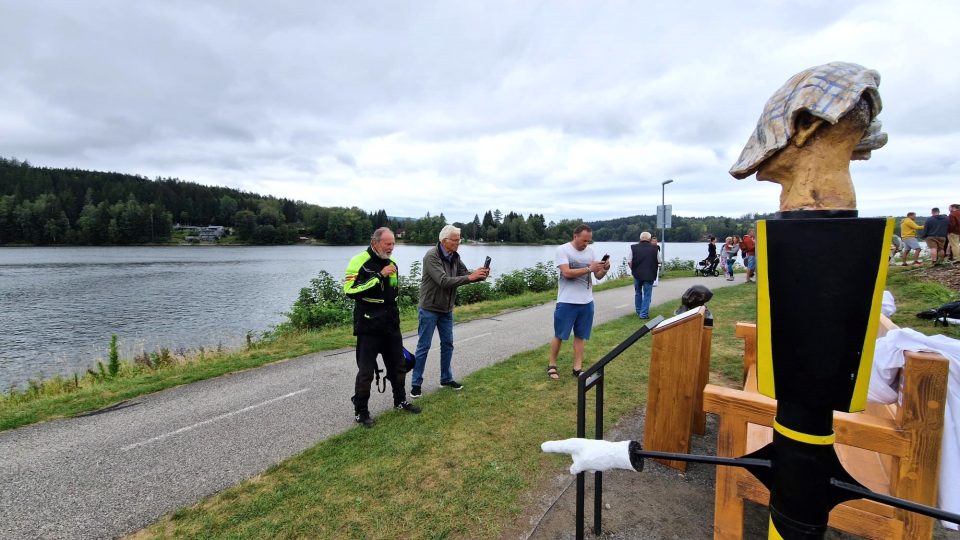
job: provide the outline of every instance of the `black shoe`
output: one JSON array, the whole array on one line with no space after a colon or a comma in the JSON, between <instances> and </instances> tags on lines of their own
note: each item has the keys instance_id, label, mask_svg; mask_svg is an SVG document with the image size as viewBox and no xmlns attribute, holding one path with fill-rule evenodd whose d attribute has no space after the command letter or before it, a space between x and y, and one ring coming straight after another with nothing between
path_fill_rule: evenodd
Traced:
<instances>
[{"instance_id":1,"label":"black shoe","mask_svg":"<svg viewBox=\"0 0 960 540\"><path fill-rule=\"evenodd\" d=\"M395 405L395 409L400 410L406 411L414 414L418 414L422 411L419 407L407 401L404 401Z\"/></svg>"},{"instance_id":2,"label":"black shoe","mask_svg":"<svg viewBox=\"0 0 960 540\"><path fill-rule=\"evenodd\" d=\"M375 421L368 412L364 412L355 415L355 421L359 424L366 428L371 428L375 425Z\"/></svg>"},{"instance_id":3,"label":"black shoe","mask_svg":"<svg viewBox=\"0 0 960 540\"><path fill-rule=\"evenodd\" d=\"M416 399L420 398L422 396L421 387L420 385L412 385L411 388L409 395L411 398Z\"/></svg>"},{"instance_id":4,"label":"black shoe","mask_svg":"<svg viewBox=\"0 0 960 540\"><path fill-rule=\"evenodd\" d=\"M454 380L452 380L448 382L441 382L441 386L447 387L458 391L464 389L463 385Z\"/></svg>"}]
</instances>

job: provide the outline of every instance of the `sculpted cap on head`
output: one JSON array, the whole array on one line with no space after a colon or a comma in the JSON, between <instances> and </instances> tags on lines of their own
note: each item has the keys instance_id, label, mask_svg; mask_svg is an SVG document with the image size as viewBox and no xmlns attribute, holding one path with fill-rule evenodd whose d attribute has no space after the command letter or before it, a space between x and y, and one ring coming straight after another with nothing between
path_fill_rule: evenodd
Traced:
<instances>
[{"instance_id":1,"label":"sculpted cap on head","mask_svg":"<svg viewBox=\"0 0 960 540\"><path fill-rule=\"evenodd\" d=\"M797 117L803 110L833 125L865 96L870 101L872 122L854 152L853 159L869 159L870 151L882 147L887 141L887 135L880 130L880 122L875 118L880 112L882 105L878 89L880 76L878 72L853 63L833 62L805 70L791 77L767 102L754 132L749 139L738 160L729 171L734 178L742 179L754 174L764 161L786 146L795 133Z\"/></svg>"}]
</instances>

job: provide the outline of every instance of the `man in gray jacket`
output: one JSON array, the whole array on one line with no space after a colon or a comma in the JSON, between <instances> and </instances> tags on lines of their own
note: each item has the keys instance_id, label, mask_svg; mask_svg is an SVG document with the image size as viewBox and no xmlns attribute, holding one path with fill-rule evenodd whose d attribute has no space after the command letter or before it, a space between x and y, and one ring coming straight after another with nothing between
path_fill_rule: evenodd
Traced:
<instances>
[{"instance_id":1,"label":"man in gray jacket","mask_svg":"<svg viewBox=\"0 0 960 540\"><path fill-rule=\"evenodd\" d=\"M439 243L425 254L422 264L422 277L419 293L419 322L418 331L419 337L415 355L415 366L412 373L410 398L419 398L422 394L421 388L428 351L431 347L434 331L438 330L441 342L440 363L440 385L459 391L464 387L454 379L451 365L453 350L453 312L457 288L472 282L484 280L489 276L489 268L479 267L471 273L461 261L457 252L461 239L460 229L451 225L445 225L439 235Z\"/></svg>"}]
</instances>

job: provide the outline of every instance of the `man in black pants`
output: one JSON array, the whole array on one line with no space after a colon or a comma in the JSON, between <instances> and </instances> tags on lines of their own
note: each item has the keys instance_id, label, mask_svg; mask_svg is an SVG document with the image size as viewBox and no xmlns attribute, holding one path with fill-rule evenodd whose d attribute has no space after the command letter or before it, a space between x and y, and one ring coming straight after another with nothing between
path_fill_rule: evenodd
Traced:
<instances>
[{"instance_id":1,"label":"man in black pants","mask_svg":"<svg viewBox=\"0 0 960 540\"><path fill-rule=\"evenodd\" d=\"M395 242L394 234L387 227L382 227L373 232L370 247L352 258L347 268L344 283L344 293L355 301L354 318L354 333L357 337L356 355L358 372L355 383L355 394L351 399L355 409L355 421L368 429L375 424L369 413L368 405L371 385L377 365L377 354L383 357L386 370L386 378L391 382L395 408L416 414L421 412L420 408L406 401L402 338L400 330L399 310L396 302L399 284L396 263L391 257Z\"/></svg>"}]
</instances>

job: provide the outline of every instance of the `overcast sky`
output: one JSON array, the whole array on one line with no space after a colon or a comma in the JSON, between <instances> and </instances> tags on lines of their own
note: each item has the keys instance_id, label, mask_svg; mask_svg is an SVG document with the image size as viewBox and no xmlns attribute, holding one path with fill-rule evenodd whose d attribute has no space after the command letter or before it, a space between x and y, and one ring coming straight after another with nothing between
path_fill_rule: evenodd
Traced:
<instances>
[{"instance_id":1,"label":"overcast sky","mask_svg":"<svg viewBox=\"0 0 960 540\"><path fill-rule=\"evenodd\" d=\"M601 219L656 212L663 179L676 179L665 191L676 216L731 215L777 211L779 186L751 178L737 181L727 173L752 131L767 98L795 72L832 61L855 62L881 72L882 121L890 142L868 161L851 164L861 215L900 215L960 201L960 46L960 1L645 2L421 1L86 1L0 0L0 156L25 159L38 166L79 168L168 177L301 200L325 206L353 206L413 217L443 212L449 220L468 220L487 209L544 213L549 221L567 218Z\"/></svg>"}]
</instances>

